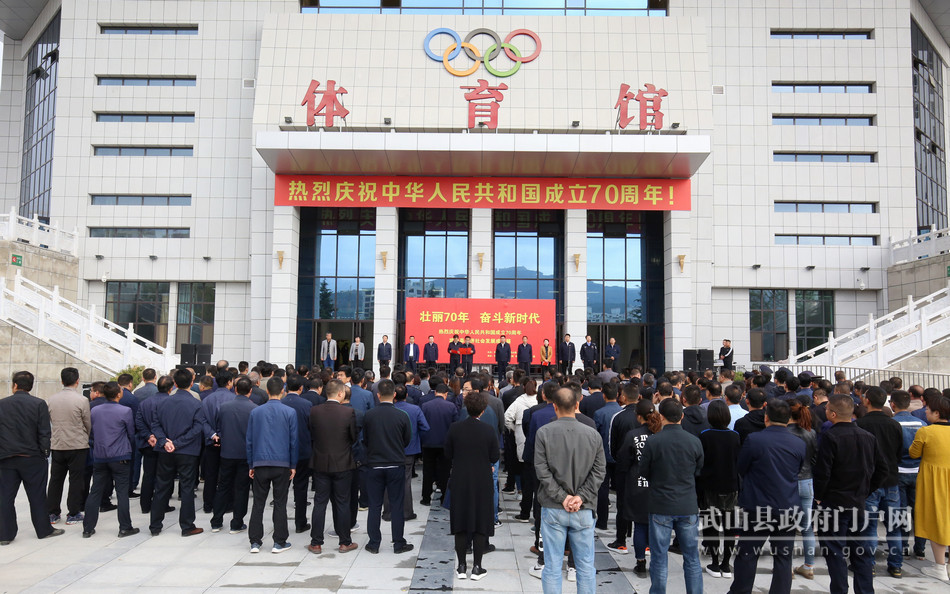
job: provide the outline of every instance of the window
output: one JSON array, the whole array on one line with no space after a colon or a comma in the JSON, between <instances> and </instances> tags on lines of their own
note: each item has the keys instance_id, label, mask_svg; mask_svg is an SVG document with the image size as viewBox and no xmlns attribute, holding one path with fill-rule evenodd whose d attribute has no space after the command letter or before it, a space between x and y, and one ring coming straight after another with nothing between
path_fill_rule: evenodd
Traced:
<instances>
[{"instance_id":1,"label":"window","mask_svg":"<svg viewBox=\"0 0 950 594\"><path fill-rule=\"evenodd\" d=\"M184 228L137 228L115 227L90 227L90 238L127 238L140 239L144 238L171 239L181 239L190 238L190 229Z\"/></svg>"},{"instance_id":2,"label":"window","mask_svg":"<svg viewBox=\"0 0 950 594\"><path fill-rule=\"evenodd\" d=\"M819 116L809 115L807 116L773 116L772 121L772 125L807 125L814 126L818 125L825 126L873 126L873 116Z\"/></svg>"},{"instance_id":3,"label":"window","mask_svg":"<svg viewBox=\"0 0 950 594\"><path fill-rule=\"evenodd\" d=\"M915 136L915 148L917 223L919 232L929 231L930 227L943 228L948 227L947 180L946 170L943 74L945 64L933 45L912 19L911 28L913 67L912 71Z\"/></svg>"},{"instance_id":4,"label":"window","mask_svg":"<svg viewBox=\"0 0 950 594\"><path fill-rule=\"evenodd\" d=\"M796 345L797 353L802 353L817 347L827 342L829 332L834 332L834 291L806 290L797 290L795 296L796 326Z\"/></svg>"},{"instance_id":5,"label":"window","mask_svg":"<svg viewBox=\"0 0 950 594\"><path fill-rule=\"evenodd\" d=\"M161 346L166 346L167 341L170 283L164 282L108 282L106 288L106 301L105 310L107 319L125 328L131 323L135 333Z\"/></svg>"},{"instance_id":6,"label":"window","mask_svg":"<svg viewBox=\"0 0 950 594\"><path fill-rule=\"evenodd\" d=\"M589 16L599 15L616 16L668 16L669 0L301 0L301 13L425 14L508 15L560 15Z\"/></svg>"},{"instance_id":7,"label":"window","mask_svg":"<svg viewBox=\"0 0 950 594\"><path fill-rule=\"evenodd\" d=\"M215 283L178 283L178 306L176 336L176 353L181 353L181 344L213 344L215 301Z\"/></svg>"},{"instance_id":8,"label":"window","mask_svg":"<svg viewBox=\"0 0 950 594\"><path fill-rule=\"evenodd\" d=\"M563 211L555 210L493 210L494 246L494 299L555 299L558 322L563 321L563 284L564 280L563 241L564 232Z\"/></svg>"},{"instance_id":9,"label":"window","mask_svg":"<svg viewBox=\"0 0 950 594\"><path fill-rule=\"evenodd\" d=\"M468 297L468 287L470 211L461 209L399 209L401 242L398 289L398 310L397 319L405 319L405 297Z\"/></svg>"},{"instance_id":10,"label":"window","mask_svg":"<svg viewBox=\"0 0 950 594\"><path fill-rule=\"evenodd\" d=\"M26 91L24 96L25 110L19 208L19 215L30 218L37 216L43 222L49 222L53 149L60 35L60 14L57 13L30 50L27 59Z\"/></svg>"},{"instance_id":11,"label":"window","mask_svg":"<svg viewBox=\"0 0 950 594\"><path fill-rule=\"evenodd\" d=\"M159 35L198 35L198 25L167 26L150 26L146 25L134 26L121 26L101 25L101 34Z\"/></svg>"},{"instance_id":12,"label":"window","mask_svg":"<svg viewBox=\"0 0 950 594\"><path fill-rule=\"evenodd\" d=\"M788 358L788 294L786 290L768 289L750 289L750 322L751 356L753 361L779 361Z\"/></svg>"},{"instance_id":13,"label":"window","mask_svg":"<svg viewBox=\"0 0 950 594\"><path fill-rule=\"evenodd\" d=\"M872 39L873 30L824 30L820 29L816 30L805 30L771 29L771 39L779 39L844 40L863 40Z\"/></svg>"},{"instance_id":14,"label":"window","mask_svg":"<svg viewBox=\"0 0 950 594\"><path fill-rule=\"evenodd\" d=\"M91 205L114 206L191 206L191 196L185 195L168 196L148 195L91 195Z\"/></svg>"},{"instance_id":15,"label":"window","mask_svg":"<svg viewBox=\"0 0 950 594\"><path fill-rule=\"evenodd\" d=\"M778 93L850 93L867 94L873 92L873 83L779 83L773 82L772 87L772 91Z\"/></svg>"},{"instance_id":16,"label":"window","mask_svg":"<svg viewBox=\"0 0 950 594\"><path fill-rule=\"evenodd\" d=\"M804 235L775 235L775 245L824 245L828 246L833 245L870 246L877 245L877 236L826 236Z\"/></svg>"},{"instance_id":17,"label":"window","mask_svg":"<svg viewBox=\"0 0 950 594\"><path fill-rule=\"evenodd\" d=\"M133 146L96 146L93 153L97 156L187 156L193 156L193 147L175 147Z\"/></svg>"},{"instance_id":18,"label":"window","mask_svg":"<svg viewBox=\"0 0 950 594\"><path fill-rule=\"evenodd\" d=\"M774 212L789 213L795 212L810 213L839 213L862 214L872 214L876 212L876 205L872 203L837 203L803 202L799 203L793 202L776 202L774 205Z\"/></svg>"},{"instance_id":19,"label":"window","mask_svg":"<svg viewBox=\"0 0 950 594\"><path fill-rule=\"evenodd\" d=\"M819 162L830 163L872 163L876 161L875 153L805 153L773 152L773 162L811 162L815 163Z\"/></svg>"},{"instance_id":20,"label":"window","mask_svg":"<svg viewBox=\"0 0 950 594\"><path fill-rule=\"evenodd\" d=\"M96 121L101 122L146 122L155 123L159 122L192 123L196 120L194 113L171 114L153 113L96 113Z\"/></svg>"},{"instance_id":21,"label":"window","mask_svg":"<svg viewBox=\"0 0 950 594\"><path fill-rule=\"evenodd\" d=\"M196 86L196 77L143 77L133 76L121 77L99 76L97 79L99 86Z\"/></svg>"},{"instance_id":22,"label":"window","mask_svg":"<svg viewBox=\"0 0 950 594\"><path fill-rule=\"evenodd\" d=\"M308 334L312 334L312 319L373 320L375 310L375 268L378 257L376 250L376 212L374 208L308 208L301 211L301 238L298 289L298 320L310 320Z\"/></svg>"}]
</instances>

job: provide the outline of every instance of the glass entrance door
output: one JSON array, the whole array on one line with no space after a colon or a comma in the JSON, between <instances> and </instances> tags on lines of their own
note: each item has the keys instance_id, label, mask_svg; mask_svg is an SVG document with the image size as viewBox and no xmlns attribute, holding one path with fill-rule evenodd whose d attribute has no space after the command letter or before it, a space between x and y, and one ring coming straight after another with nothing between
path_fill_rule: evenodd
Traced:
<instances>
[{"instance_id":1,"label":"glass entrance door","mask_svg":"<svg viewBox=\"0 0 950 594\"><path fill-rule=\"evenodd\" d=\"M611 337L615 339L621 350L620 358L616 362L615 368L618 372L624 368L638 365L645 370L648 359L648 343L646 334L648 326L644 324L588 324L587 332L598 347L598 353L602 358Z\"/></svg>"},{"instance_id":2,"label":"glass entrance door","mask_svg":"<svg viewBox=\"0 0 950 594\"><path fill-rule=\"evenodd\" d=\"M373 337L373 322L346 320L316 320L314 324L313 360L310 364L323 363L319 361L321 344L326 338L326 333L330 331L333 340L337 341L337 358L335 362L335 368L345 365L353 365L350 356L350 349L356 337L360 337L361 342L365 343L364 356L361 366L364 370L372 369L377 351L372 343Z\"/></svg>"}]
</instances>

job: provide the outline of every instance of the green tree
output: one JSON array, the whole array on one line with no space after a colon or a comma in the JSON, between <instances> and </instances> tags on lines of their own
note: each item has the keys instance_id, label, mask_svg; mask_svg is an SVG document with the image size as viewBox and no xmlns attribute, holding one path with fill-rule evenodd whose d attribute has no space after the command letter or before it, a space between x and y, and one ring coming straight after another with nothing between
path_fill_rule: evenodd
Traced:
<instances>
[{"instance_id":1,"label":"green tree","mask_svg":"<svg viewBox=\"0 0 950 594\"><path fill-rule=\"evenodd\" d=\"M321 281L319 296L319 319L333 319L333 297L332 293L329 289L326 280Z\"/></svg>"}]
</instances>

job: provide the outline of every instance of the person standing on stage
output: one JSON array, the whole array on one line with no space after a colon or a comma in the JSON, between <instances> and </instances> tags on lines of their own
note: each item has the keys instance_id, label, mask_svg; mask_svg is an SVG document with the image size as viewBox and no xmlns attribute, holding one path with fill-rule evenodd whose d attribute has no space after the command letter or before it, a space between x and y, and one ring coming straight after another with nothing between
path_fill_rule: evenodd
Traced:
<instances>
[{"instance_id":1,"label":"person standing on stage","mask_svg":"<svg viewBox=\"0 0 950 594\"><path fill-rule=\"evenodd\" d=\"M573 367L574 362L576 358L576 353L575 346L571 341L571 334L565 334L564 341L558 346L558 358L559 370L565 374L569 373Z\"/></svg>"},{"instance_id":2,"label":"person standing on stage","mask_svg":"<svg viewBox=\"0 0 950 594\"><path fill-rule=\"evenodd\" d=\"M603 363L610 366L607 368L617 373L618 362L621 354L621 349L616 343L616 339L611 336L609 343L605 349Z\"/></svg>"},{"instance_id":3,"label":"person standing on stage","mask_svg":"<svg viewBox=\"0 0 950 594\"><path fill-rule=\"evenodd\" d=\"M734 352L731 346L731 340L725 339L719 353L719 358L723 363L722 365L723 369L733 370L733 358Z\"/></svg>"},{"instance_id":4,"label":"person standing on stage","mask_svg":"<svg viewBox=\"0 0 950 594\"><path fill-rule=\"evenodd\" d=\"M363 368L363 361L365 357L365 346L361 341L360 337L356 336L352 344L351 344L349 353L350 365L354 368Z\"/></svg>"},{"instance_id":5,"label":"person standing on stage","mask_svg":"<svg viewBox=\"0 0 950 594\"><path fill-rule=\"evenodd\" d=\"M495 356L498 380L500 384L505 378L505 373L511 358L511 350L510 346L507 342L506 336L503 333L500 337L500 342L496 345Z\"/></svg>"},{"instance_id":6,"label":"person standing on stage","mask_svg":"<svg viewBox=\"0 0 950 594\"><path fill-rule=\"evenodd\" d=\"M388 335L383 335L382 342L378 345L377 358L381 366L389 366L392 360L392 346L388 341Z\"/></svg>"},{"instance_id":7,"label":"person standing on stage","mask_svg":"<svg viewBox=\"0 0 950 594\"><path fill-rule=\"evenodd\" d=\"M461 359L462 367L466 376L471 374L474 354L476 353L475 345L472 341L470 336L466 336L462 348L466 350L467 354L462 354Z\"/></svg>"},{"instance_id":8,"label":"person standing on stage","mask_svg":"<svg viewBox=\"0 0 950 594\"><path fill-rule=\"evenodd\" d=\"M435 342L433 334L428 337L428 343L424 346L423 353L423 359L425 362L426 368L431 368L438 369L438 346Z\"/></svg>"},{"instance_id":9,"label":"person standing on stage","mask_svg":"<svg viewBox=\"0 0 950 594\"><path fill-rule=\"evenodd\" d=\"M410 336L409 341L404 348L404 362L406 366L406 370L411 371L415 374L420 355L419 347L415 342L414 336Z\"/></svg>"},{"instance_id":10,"label":"person standing on stage","mask_svg":"<svg viewBox=\"0 0 950 594\"><path fill-rule=\"evenodd\" d=\"M337 342L332 339L332 333L326 332L325 339L321 344L320 359L324 366L332 372L335 367L335 362L337 358Z\"/></svg>"},{"instance_id":11,"label":"person standing on stage","mask_svg":"<svg viewBox=\"0 0 950 594\"><path fill-rule=\"evenodd\" d=\"M540 359L542 379L543 379L545 372L551 371L551 367L554 360L554 354L549 339L544 339L540 354Z\"/></svg>"},{"instance_id":12,"label":"person standing on stage","mask_svg":"<svg viewBox=\"0 0 950 594\"><path fill-rule=\"evenodd\" d=\"M533 354L532 345L528 343L528 336L522 336L522 344L518 345L517 356L517 361L520 368L525 371L526 375L530 375L530 367L533 361Z\"/></svg>"},{"instance_id":13,"label":"person standing on stage","mask_svg":"<svg viewBox=\"0 0 950 594\"><path fill-rule=\"evenodd\" d=\"M461 366L461 356L458 350L463 347L463 343L459 339L459 334L454 334L451 342L449 343L448 350L450 356L449 367L448 371L450 375L454 374L456 369Z\"/></svg>"},{"instance_id":14,"label":"person standing on stage","mask_svg":"<svg viewBox=\"0 0 950 594\"><path fill-rule=\"evenodd\" d=\"M598 349L591 336L588 334L585 338L585 343L581 346L580 355L584 369L589 368L596 371L599 358L598 353Z\"/></svg>"}]
</instances>

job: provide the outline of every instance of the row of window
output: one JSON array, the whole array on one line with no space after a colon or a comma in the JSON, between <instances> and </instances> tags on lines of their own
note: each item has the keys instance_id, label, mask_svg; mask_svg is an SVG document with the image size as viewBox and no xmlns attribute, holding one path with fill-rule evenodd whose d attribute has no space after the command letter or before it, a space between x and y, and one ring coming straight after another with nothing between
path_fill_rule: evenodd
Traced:
<instances>
[{"instance_id":1,"label":"row of window","mask_svg":"<svg viewBox=\"0 0 950 594\"><path fill-rule=\"evenodd\" d=\"M301 0L301 13L424 14L449 15L457 14L474 15L549 15L588 16L602 15L645 16L667 16L669 1L665 0Z\"/></svg>"},{"instance_id":2,"label":"row of window","mask_svg":"<svg viewBox=\"0 0 950 594\"><path fill-rule=\"evenodd\" d=\"M773 116L772 121L772 125L790 125L813 126L873 126L873 116L821 116L807 115L805 116Z\"/></svg>"},{"instance_id":3,"label":"row of window","mask_svg":"<svg viewBox=\"0 0 950 594\"><path fill-rule=\"evenodd\" d=\"M132 122L165 123L171 122L180 123L195 123L195 113L186 113L175 114L167 113L96 113L96 121L101 122L123 122L127 123Z\"/></svg>"},{"instance_id":4,"label":"row of window","mask_svg":"<svg viewBox=\"0 0 950 594\"><path fill-rule=\"evenodd\" d=\"M773 29L771 32L771 39L820 40L866 40L872 38L872 30L853 31L845 30L781 30Z\"/></svg>"},{"instance_id":5,"label":"row of window","mask_svg":"<svg viewBox=\"0 0 950 594\"><path fill-rule=\"evenodd\" d=\"M815 246L819 245L834 246L870 246L877 245L877 237L873 236L828 236L806 235L775 235L775 245L802 245Z\"/></svg>"},{"instance_id":6,"label":"row of window","mask_svg":"<svg viewBox=\"0 0 950 594\"><path fill-rule=\"evenodd\" d=\"M802 82L798 83L772 83L772 92L779 93L836 93L867 94L873 92L873 83L830 83L808 82Z\"/></svg>"},{"instance_id":7,"label":"row of window","mask_svg":"<svg viewBox=\"0 0 950 594\"><path fill-rule=\"evenodd\" d=\"M146 147L140 146L96 146L93 153L98 156L193 156L193 147L156 147L150 146Z\"/></svg>"},{"instance_id":8,"label":"row of window","mask_svg":"<svg viewBox=\"0 0 950 594\"><path fill-rule=\"evenodd\" d=\"M196 86L196 77L167 77L133 76L100 76L96 78L99 86Z\"/></svg>"},{"instance_id":9,"label":"row of window","mask_svg":"<svg viewBox=\"0 0 950 594\"><path fill-rule=\"evenodd\" d=\"M183 195L162 196L154 195L91 195L91 205L120 206L190 206L192 201L191 196Z\"/></svg>"},{"instance_id":10,"label":"row of window","mask_svg":"<svg viewBox=\"0 0 950 594\"><path fill-rule=\"evenodd\" d=\"M89 229L91 238L129 238L138 239L142 238L171 239L185 239L190 237L190 229L186 228L136 228L114 227L92 227Z\"/></svg>"},{"instance_id":11,"label":"row of window","mask_svg":"<svg viewBox=\"0 0 950 594\"><path fill-rule=\"evenodd\" d=\"M104 24L101 28L101 34L119 34L142 35L198 35L198 25L173 26L105 26Z\"/></svg>"},{"instance_id":12,"label":"row of window","mask_svg":"<svg viewBox=\"0 0 950 594\"><path fill-rule=\"evenodd\" d=\"M809 152L803 153L781 152L775 152L773 155L773 162L832 162L841 163L845 162L858 163L871 163L875 161L875 153L821 153Z\"/></svg>"},{"instance_id":13,"label":"row of window","mask_svg":"<svg viewBox=\"0 0 950 594\"><path fill-rule=\"evenodd\" d=\"M778 361L786 359L789 353L789 299L787 290L771 289L750 289L750 312L751 354L753 361ZM829 333L834 331L834 291L810 290L796 290L794 308L795 306L796 352L801 353L817 347L825 343Z\"/></svg>"},{"instance_id":14,"label":"row of window","mask_svg":"<svg viewBox=\"0 0 950 594\"><path fill-rule=\"evenodd\" d=\"M106 284L106 317L111 321L124 327L132 324L137 334L158 344L166 345L169 319L170 283L113 281ZM177 317L176 340L176 352L180 352L180 344L213 344L215 289L215 283L178 283L178 300Z\"/></svg>"},{"instance_id":15,"label":"row of window","mask_svg":"<svg viewBox=\"0 0 950 594\"><path fill-rule=\"evenodd\" d=\"M790 213L794 212L805 213L839 213L862 214L873 214L875 211L875 204L871 203L831 203L809 202L776 202L774 205L774 211L778 213Z\"/></svg>"}]
</instances>

